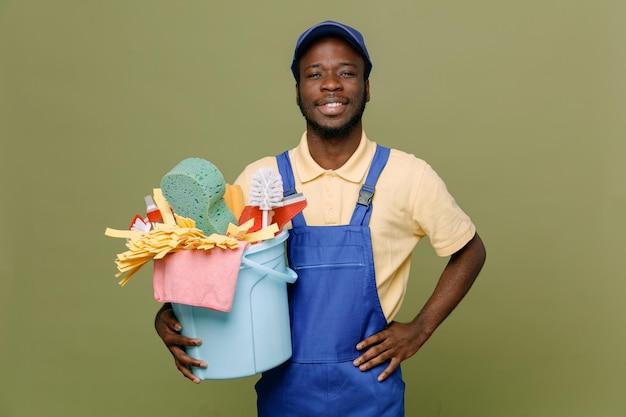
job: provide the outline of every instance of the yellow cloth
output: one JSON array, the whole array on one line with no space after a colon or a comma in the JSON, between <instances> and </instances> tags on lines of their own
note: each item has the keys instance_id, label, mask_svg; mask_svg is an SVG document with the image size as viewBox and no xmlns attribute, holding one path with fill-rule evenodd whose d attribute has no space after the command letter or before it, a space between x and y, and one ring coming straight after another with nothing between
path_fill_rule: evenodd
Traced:
<instances>
[{"instance_id":1,"label":"yellow cloth","mask_svg":"<svg viewBox=\"0 0 626 417\"><path fill-rule=\"evenodd\" d=\"M241 187L236 185L225 184L225 193L223 197L225 202L227 206L232 212L236 219L239 219L243 210L244 204L243 199L243 195Z\"/></svg>"},{"instance_id":2,"label":"yellow cloth","mask_svg":"<svg viewBox=\"0 0 626 417\"><path fill-rule=\"evenodd\" d=\"M387 164L378 181L373 200L373 210L370 222L377 287L383 311L388 321L392 320L400 308L406 291L410 268L412 249L426 235L438 256L449 256L463 247L475 235L475 228L469 217L460 209L440 178L426 162L402 151L392 149ZM338 170L324 170L310 156L305 131L298 146L289 151L296 183L296 190L304 194L308 203L303 212L307 224L312 226L348 224L355 206L360 188L365 178L377 145L363 133L359 147L347 162ZM261 167L278 169L275 157L266 157L249 165L234 183L242 186L244 199L248 199L250 179Z\"/></svg>"}]
</instances>

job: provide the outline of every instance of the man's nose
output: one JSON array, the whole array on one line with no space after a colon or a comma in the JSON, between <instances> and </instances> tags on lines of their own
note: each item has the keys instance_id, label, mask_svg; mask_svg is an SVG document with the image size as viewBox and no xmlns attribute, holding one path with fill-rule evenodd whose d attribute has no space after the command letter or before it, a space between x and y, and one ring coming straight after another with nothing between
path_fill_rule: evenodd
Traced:
<instances>
[{"instance_id":1,"label":"man's nose","mask_svg":"<svg viewBox=\"0 0 626 417\"><path fill-rule=\"evenodd\" d=\"M335 91L340 90L342 89L342 85L341 80L338 76L334 75L329 75L325 77L321 85L321 89L325 91Z\"/></svg>"}]
</instances>

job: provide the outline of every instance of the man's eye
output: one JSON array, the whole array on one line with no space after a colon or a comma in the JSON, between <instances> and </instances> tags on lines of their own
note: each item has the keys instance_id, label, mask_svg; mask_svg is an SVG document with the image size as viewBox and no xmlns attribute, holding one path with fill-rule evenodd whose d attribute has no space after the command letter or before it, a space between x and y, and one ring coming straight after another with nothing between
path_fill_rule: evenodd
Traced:
<instances>
[{"instance_id":1,"label":"man's eye","mask_svg":"<svg viewBox=\"0 0 626 417\"><path fill-rule=\"evenodd\" d=\"M355 75L355 73L349 71L345 71L340 74L343 77L351 77Z\"/></svg>"},{"instance_id":2,"label":"man's eye","mask_svg":"<svg viewBox=\"0 0 626 417\"><path fill-rule=\"evenodd\" d=\"M321 75L318 73L311 73L307 75L307 78L319 78Z\"/></svg>"}]
</instances>

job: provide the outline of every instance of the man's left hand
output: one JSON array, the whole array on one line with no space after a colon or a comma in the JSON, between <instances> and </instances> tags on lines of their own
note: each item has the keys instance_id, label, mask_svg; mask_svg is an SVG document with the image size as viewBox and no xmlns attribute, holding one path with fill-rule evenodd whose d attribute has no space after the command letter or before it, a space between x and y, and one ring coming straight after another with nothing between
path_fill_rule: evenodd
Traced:
<instances>
[{"instance_id":1,"label":"man's left hand","mask_svg":"<svg viewBox=\"0 0 626 417\"><path fill-rule=\"evenodd\" d=\"M414 323L407 323L391 322L386 329L367 338L357 344L356 348L360 351L367 350L352 363L362 371L366 371L389 360L389 364L386 368L378 377L378 381L381 382L391 375L400 364L403 361L414 355L419 349L422 343L419 342L419 331Z\"/></svg>"}]
</instances>

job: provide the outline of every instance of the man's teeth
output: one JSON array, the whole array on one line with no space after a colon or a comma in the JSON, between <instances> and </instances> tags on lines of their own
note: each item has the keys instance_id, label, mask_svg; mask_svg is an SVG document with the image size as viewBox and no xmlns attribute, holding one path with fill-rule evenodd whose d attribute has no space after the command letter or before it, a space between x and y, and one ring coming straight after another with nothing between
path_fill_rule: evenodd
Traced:
<instances>
[{"instance_id":1,"label":"man's teeth","mask_svg":"<svg viewBox=\"0 0 626 417\"><path fill-rule=\"evenodd\" d=\"M330 102L332 103L327 103L326 106L332 107L336 107L342 105L340 102Z\"/></svg>"}]
</instances>

